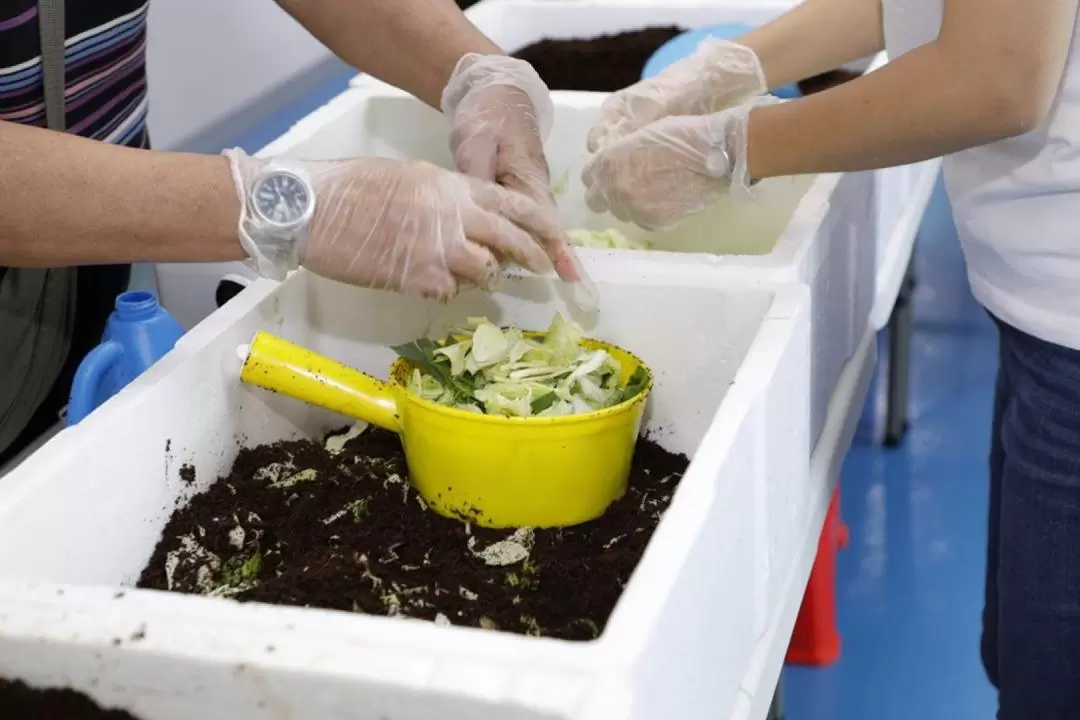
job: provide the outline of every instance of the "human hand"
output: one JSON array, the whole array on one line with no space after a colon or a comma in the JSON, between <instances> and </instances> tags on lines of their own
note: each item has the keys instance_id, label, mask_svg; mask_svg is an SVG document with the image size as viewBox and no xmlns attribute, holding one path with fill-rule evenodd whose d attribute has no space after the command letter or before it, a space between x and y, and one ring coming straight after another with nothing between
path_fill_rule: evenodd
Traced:
<instances>
[{"instance_id":1,"label":"human hand","mask_svg":"<svg viewBox=\"0 0 1080 720\"><path fill-rule=\"evenodd\" d=\"M589 151L594 152L658 120L671 116L701 116L713 114L741 104L767 91L766 79L759 60L753 50L740 44L707 37L693 54L666 68L659 74L613 94L603 103L599 118L589 133L587 141Z\"/></svg>"},{"instance_id":2,"label":"human hand","mask_svg":"<svg viewBox=\"0 0 1080 720\"><path fill-rule=\"evenodd\" d=\"M566 238L546 210L524 196L498 186L420 162L401 162L378 158L316 162L280 161L281 166L306 178L314 189L316 207L305 236L298 243L286 242L270 228L252 220L250 191L253 182L269 161L252 158L237 150L227 151L244 209L240 226L241 241L264 275L279 277L299 264L327 278L367 287L399 291L444 300L453 296L461 283L492 290L500 275L500 260L511 261L537 273L547 273L553 265L549 257L566 245Z\"/></svg>"},{"instance_id":3,"label":"human hand","mask_svg":"<svg viewBox=\"0 0 1080 720\"><path fill-rule=\"evenodd\" d=\"M763 96L741 106L710 115L665 117L602 148L584 168L582 178L587 189L586 202L594 213L610 212L619 220L636 224L648 230L668 230L687 216L700 212L729 192L734 191L749 198L751 181L747 165L747 127L752 108L779 102L774 98Z\"/></svg>"},{"instance_id":4,"label":"human hand","mask_svg":"<svg viewBox=\"0 0 1080 720\"><path fill-rule=\"evenodd\" d=\"M555 224L556 209L543 144L551 129L554 111L548 88L528 63L507 56L474 54L467 54L459 61L443 93L442 108L451 125L451 147L458 170L473 177L492 182L528 197L550 214L550 223ZM570 281L577 281L584 275L569 246L553 247L552 261L559 276Z\"/></svg>"}]
</instances>

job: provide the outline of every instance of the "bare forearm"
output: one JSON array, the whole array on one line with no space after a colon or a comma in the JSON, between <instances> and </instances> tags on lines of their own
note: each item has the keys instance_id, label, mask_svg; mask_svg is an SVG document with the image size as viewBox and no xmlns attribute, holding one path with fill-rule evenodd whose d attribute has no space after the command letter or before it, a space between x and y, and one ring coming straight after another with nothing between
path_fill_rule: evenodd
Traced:
<instances>
[{"instance_id":1,"label":"bare forearm","mask_svg":"<svg viewBox=\"0 0 1080 720\"><path fill-rule=\"evenodd\" d=\"M899 57L873 73L823 93L777 106L756 109L750 114L748 160L751 177L760 178L821 172L854 171L911 163L956 152L1034 130L1047 118L1063 75L1077 14L1077 0L947 0L939 39Z\"/></svg>"},{"instance_id":2,"label":"bare forearm","mask_svg":"<svg viewBox=\"0 0 1080 720\"><path fill-rule=\"evenodd\" d=\"M881 0L806 0L773 21L753 30L737 41L754 50L762 64L770 90L833 70L846 64L877 53L884 48Z\"/></svg>"},{"instance_id":3,"label":"bare forearm","mask_svg":"<svg viewBox=\"0 0 1080 720\"><path fill-rule=\"evenodd\" d=\"M226 261L246 257L237 239L239 203L227 161L220 157L144 151L117 147L67 135L0 121L0 266L25 267L140 262Z\"/></svg>"},{"instance_id":4,"label":"bare forearm","mask_svg":"<svg viewBox=\"0 0 1080 720\"><path fill-rule=\"evenodd\" d=\"M472 25L452 0L278 0L279 4L340 57L358 69L412 93L431 106L439 107L442 92L457 62L463 55L472 52L501 54L501 50Z\"/></svg>"}]
</instances>

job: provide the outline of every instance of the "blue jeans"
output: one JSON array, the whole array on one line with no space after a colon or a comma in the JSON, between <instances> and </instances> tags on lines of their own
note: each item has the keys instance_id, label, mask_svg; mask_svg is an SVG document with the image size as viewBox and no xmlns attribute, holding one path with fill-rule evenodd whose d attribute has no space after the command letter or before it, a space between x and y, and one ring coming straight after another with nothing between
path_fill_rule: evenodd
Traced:
<instances>
[{"instance_id":1,"label":"blue jeans","mask_svg":"<svg viewBox=\"0 0 1080 720\"><path fill-rule=\"evenodd\" d=\"M999 720L1080 719L1080 352L1039 340L998 321L1000 361L996 389L991 456L989 535L981 656L990 680L999 689Z\"/></svg>"}]
</instances>

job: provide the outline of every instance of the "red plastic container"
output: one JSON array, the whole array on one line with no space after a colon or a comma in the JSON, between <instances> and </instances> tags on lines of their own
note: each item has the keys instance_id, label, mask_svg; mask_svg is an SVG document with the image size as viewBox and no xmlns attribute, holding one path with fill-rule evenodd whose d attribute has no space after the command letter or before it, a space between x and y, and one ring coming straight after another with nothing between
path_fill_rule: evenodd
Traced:
<instances>
[{"instance_id":1,"label":"red plastic container","mask_svg":"<svg viewBox=\"0 0 1080 720\"><path fill-rule=\"evenodd\" d=\"M818 551L794 630L786 658L788 663L807 666L822 666L832 664L840 657L841 639L836 627L836 553L848 543L848 531L841 521L839 484L834 492L819 541Z\"/></svg>"}]
</instances>

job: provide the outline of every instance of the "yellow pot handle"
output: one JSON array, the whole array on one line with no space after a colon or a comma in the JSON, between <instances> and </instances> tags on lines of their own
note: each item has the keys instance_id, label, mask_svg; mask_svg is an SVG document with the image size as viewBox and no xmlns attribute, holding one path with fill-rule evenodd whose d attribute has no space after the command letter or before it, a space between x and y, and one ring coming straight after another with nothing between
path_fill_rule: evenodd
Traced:
<instances>
[{"instance_id":1,"label":"yellow pot handle","mask_svg":"<svg viewBox=\"0 0 1080 720\"><path fill-rule=\"evenodd\" d=\"M250 345L241 370L241 380L246 383L289 396L372 424L394 432L400 432L401 427L395 395L388 384L359 371L265 332L259 331Z\"/></svg>"}]
</instances>

